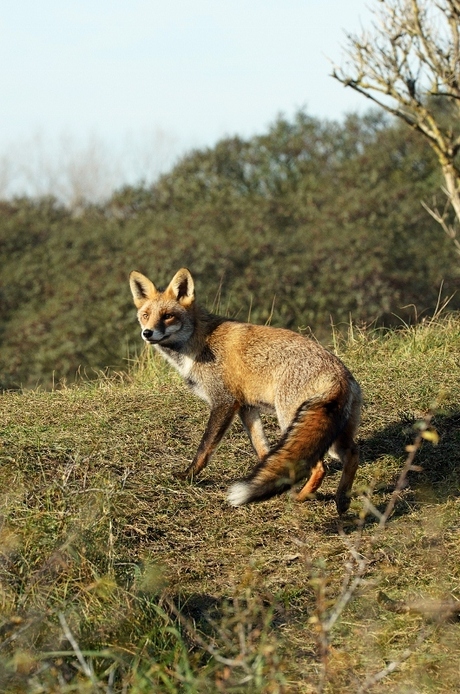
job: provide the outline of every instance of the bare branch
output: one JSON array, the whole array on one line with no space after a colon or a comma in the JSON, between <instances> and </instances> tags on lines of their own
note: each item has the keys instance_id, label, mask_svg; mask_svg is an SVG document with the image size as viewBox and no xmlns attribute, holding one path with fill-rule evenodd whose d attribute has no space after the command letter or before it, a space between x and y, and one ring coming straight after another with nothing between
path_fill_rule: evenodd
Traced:
<instances>
[{"instance_id":1,"label":"bare branch","mask_svg":"<svg viewBox=\"0 0 460 694\"><path fill-rule=\"evenodd\" d=\"M448 198L460 222L460 169L456 157L460 151L460 0L380 0L373 11L375 19L370 32L364 32L361 36L347 35L346 64L340 68L334 67L332 77L358 92L423 135L435 152L444 176ZM447 108L441 111L435 97L448 101Z\"/></svg>"},{"instance_id":2,"label":"bare branch","mask_svg":"<svg viewBox=\"0 0 460 694\"><path fill-rule=\"evenodd\" d=\"M447 223L446 219L447 217L447 209L441 214L437 208L430 208L423 200L421 203L424 208L442 228L448 237L453 241L457 251L460 255L460 241L456 238L457 232L453 225ZM446 209L449 205L449 200L446 205Z\"/></svg>"}]
</instances>

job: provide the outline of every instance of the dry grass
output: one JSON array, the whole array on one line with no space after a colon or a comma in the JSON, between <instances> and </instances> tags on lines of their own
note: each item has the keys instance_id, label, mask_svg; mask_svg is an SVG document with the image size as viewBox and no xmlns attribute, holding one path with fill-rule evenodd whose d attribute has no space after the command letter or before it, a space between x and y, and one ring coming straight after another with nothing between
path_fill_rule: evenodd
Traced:
<instances>
[{"instance_id":1,"label":"dry grass","mask_svg":"<svg viewBox=\"0 0 460 694\"><path fill-rule=\"evenodd\" d=\"M100 378L96 383L50 392L5 393L0 399L1 526L0 533L0 688L6 692L242 692L460 692L460 627L456 610L460 596L460 468L457 461L460 442L460 321L455 317L388 334L356 332L335 346L362 384L366 399L361 430L361 459L353 501L340 533L333 498L340 471L332 468L316 501L298 505L288 495L238 510L227 507L224 490L255 463L253 453L237 422L198 482L189 485L173 475L187 465L196 449L208 412L163 365L149 359L127 378ZM424 470L412 473L385 528L378 530L375 516L363 513L363 493L381 513L389 500L418 421L436 399L439 403L433 423L441 438L437 446L425 441L415 460ZM357 584L326 638L324 629L344 592L344 581ZM268 422L270 436L277 437L274 423Z\"/></svg>"}]
</instances>

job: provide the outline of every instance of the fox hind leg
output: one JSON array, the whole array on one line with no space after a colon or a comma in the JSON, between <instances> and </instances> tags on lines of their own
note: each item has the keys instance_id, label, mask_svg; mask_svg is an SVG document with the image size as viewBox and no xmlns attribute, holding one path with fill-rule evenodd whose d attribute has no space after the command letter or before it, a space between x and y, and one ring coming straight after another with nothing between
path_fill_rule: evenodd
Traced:
<instances>
[{"instance_id":1,"label":"fox hind leg","mask_svg":"<svg viewBox=\"0 0 460 694\"><path fill-rule=\"evenodd\" d=\"M350 505L351 500L350 496L353 483L359 463L359 449L353 438L354 431L349 428L343 432L334 443L330 452L335 457L339 458L343 466L342 474L335 497L337 510L340 515L346 512Z\"/></svg>"},{"instance_id":2,"label":"fox hind leg","mask_svg":"<svg viewBox=\"0 0 460 694\"><path fill-rule=\"evenodd\" d=\"M300 491L296 495L295 499L300 502L310 498L317 490L320 486L326 474L326 470L322 458L311 469L310 477Z\"/></svg>"}]
</instances>

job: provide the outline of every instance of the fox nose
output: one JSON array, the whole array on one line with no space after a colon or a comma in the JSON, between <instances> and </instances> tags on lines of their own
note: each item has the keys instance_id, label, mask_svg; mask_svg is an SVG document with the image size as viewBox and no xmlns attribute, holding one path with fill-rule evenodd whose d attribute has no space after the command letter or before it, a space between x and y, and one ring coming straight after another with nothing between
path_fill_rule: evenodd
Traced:
<instances>
[{"instance_id":1,"label":"fox nose","mask_svg":"<svg viewBox=\"0 0 460 694\"><path fill-rule=\"evenodd\" d=\"M147 329L143 329L142 334L143 338L148 339L150 339L153 335L153 330L149 329L145 328Z\"/></svg>"}]
</instances>

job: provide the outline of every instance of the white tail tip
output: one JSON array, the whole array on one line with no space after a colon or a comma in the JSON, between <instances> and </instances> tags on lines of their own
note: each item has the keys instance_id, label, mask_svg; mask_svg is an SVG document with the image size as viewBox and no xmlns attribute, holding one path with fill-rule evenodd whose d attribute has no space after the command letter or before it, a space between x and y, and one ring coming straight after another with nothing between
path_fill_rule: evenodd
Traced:
<instances>
[{"instance_id":1,"label":"white tail tip","mask_svg":"<svg viewBox=\"0 0 460 694\"><path fill-rule=\"evenodd\" d=\"M230 505L235 507L243 505L248 502L250 494L250 488L248 484L244 482L235 482L230 488L227 495L227 500Z\"/></svg>"}]
</instances>

